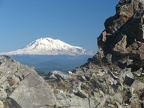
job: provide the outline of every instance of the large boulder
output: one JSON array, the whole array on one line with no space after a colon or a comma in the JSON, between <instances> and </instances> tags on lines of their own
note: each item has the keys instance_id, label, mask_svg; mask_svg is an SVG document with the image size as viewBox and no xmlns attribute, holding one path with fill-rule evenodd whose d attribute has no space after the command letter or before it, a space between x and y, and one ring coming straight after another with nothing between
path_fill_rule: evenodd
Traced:
<instances>
[{"instance_id":1,"label":"large boulder","mask_svg":"<svg viewBox=\"0 0 144 108\"><path fill-rule=\"evenodd\" d=\"M11 58L7 56L0 56L0 96L0 104L2 108L3 104L6 106L4 107L15 108L52 108L55 106L56 102L56 100L54 94L47 83L46 83L42 77L38 75L36 71L34 69L27 66L21 64L17 62Z\"/></svg>"},{"instance_id":2,"label":"large boulder","mask_svg":"<svg viewBox=\"0 0 144 108\"><path fill-rule=\"evenodd\" d=\"M11 100L15 100L17 103L18 104L23 108L38 108L36 107L43 108L53 108L55 105L55 100L56 102L54 94L49 87L49 85L48 84L44 82L43 78L39 76L36 74L31 73L31 74L26 77L25 78L24 80L19 83L19 85L9 97L11 104L13 104L13 101Z\"/></svg>"},{"instance_id":3,"label":"large boulder","mask_svg":"<svg viewBox=\"0 0 144 108\"><path fill-rule=\"evenodd\" d=\"M120 0L116 8L116 14L112 17L108 18L105 22L105 29L102 33L98 38L98 42L99 50L94 57L89 59L88 62L81 66L66 74L62 72L58 71L53 71L45 76L45 80L36 73L33 68L23 65L19 63L7 56L0 56L0 107L3 108L7 107L8 108L144 108L144 44L144 30L143 26L144 16L144 0Z\"/></svg>"}]
</instances>

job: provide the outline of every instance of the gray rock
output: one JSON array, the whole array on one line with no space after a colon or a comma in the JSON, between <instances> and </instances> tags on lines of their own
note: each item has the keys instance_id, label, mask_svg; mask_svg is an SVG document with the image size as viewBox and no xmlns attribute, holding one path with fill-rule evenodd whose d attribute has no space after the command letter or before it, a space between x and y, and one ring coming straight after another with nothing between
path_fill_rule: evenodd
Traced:
<instances>
[{"instance_id":1,"label":"gray rock","mask_svg":"<svg viewBox=\"0 0 144 108\"><path fill-rule=\"evenodd\" d=\"M53 92L52 89L50 89L49 85L45 82L43 78L39 76L33 68L23 65L18 62L7 56L0 56L0 63L1 61L0 68L0 100L2 100L8 102L7 106L4 107L17 108L51 108L55 106L56 102L56 100Z\"/></svg>"},{"instance_id":2,"label":"gray rock","mask_svg":"<svg viewBox=\"0 0 144 108\"><path fill-rule=\"evenodd\" d=\"M62 73L64 72L56 71L51 71L53 72L49 72L46 78L51 78L61 80L70 80L71 78L71 76L67 74Z\"/></svg>"},{"instance_id":3,"label":"gray rock","mask_svg":"<svg viewBox=\"0 0 144 108\"><path fill-rule=\"evenodd\" d=\"M122 104L123 100L123 94L122 93L118 93L113 96L113 97L115 101L121 104Z\"/></svg>"},{"instance_id":4,"label":"gray rock","mask_svg":"<svg viewBox=\"0 0 144 108\"><path fill-rule=\"evenodd\" d=\"M103 108L104 105L108 97L105 95L105 96L101 98L101 100L99 104L96 108Z\"/></svg>"},{"instance_id":5,"label":"gray rock","mask_svg":"<svg viewBox=\"0 0 144 108\"><path fill-rule=\"evenodd\" d=\"M81 98L73 94L66 93L61 91L60 93L56 94L55 94L57 99L56 108L95 108L94 99L88 98Z\"/></svg>"},{"instance_id":6,"label":"gray rock","mask_svg":"<svg viewBox=\"0 0 144 108\"><path fill-rule=\"evenodd\" d=\"M25 78L23 81L21 81L19 85L16 89L9 97L14 100L23 108L36 108L38 107L43 108L45 106L46 108L53 107L56 103L55 97L53 93L50 89L48 84L46 84L42 78L35 73L32 73L30 74L26 77Z\"/></svg>"},{"instance_id":7,"label":"gray rock","mask_svg":"<svg viewBox=\"0 0 144 108\"><path fill-rule=\"evenodd\" d=\"M88 98L89 97L88 94L87 94L81 90L76 92L75 91L75 95L76 95L82 98Z\"/></svg>"},{"instance_id":8,"label":"gray rock","mask_svg":"<svg viewBox=\"0 0 144 108\"><path fill-rule=\"evenodd\" d=\"M2 101L0 99L0 108L4 108L4 105Z\"/></svg>"},{"instance_id":9,"label":"gray rock","mask_svg":"<svg viewBox=\"0 0 144 108\"><path fill-rule=\"evenodd\" d=\"M135 92L136 91L143 90L144 88L144 83L141 82L137 80L135 80L131 86L132 90L133 88Z\"/></svg>"},{"instance_id":10,"label":"gray rock","mask_svg":"<svg viewBox=\"0 0 144 108\"><path fill-rule=\"evenodd\" d=\"M86 81L87 80L85 76L83 75L78 75L77 78L82 81Z\"/></svg>"},{"instance_id":11,"label":"gray rock","mask_svg":"<svg viewBox=\"0 0 144 108\"><path fill-rule=\"evenodd\" d=\"M134 79L134 75L132 73L131 68L127 68L125 74L126 72L126 76L132 79Z\"/></svg>"},{"instance_id":12,"label":"gray rock","mask_svg":"<svg viewBox=\"0 0 144 108\"><path fill-rule=\"evenodd\" d=\"M117 101L116 104L118 108L123 108Z\"/></svg>"},{"instance_id":13,"label":"gray rock","mask_svg":"<svg viewBox=\"0 0 144 108\"><path fill-rule=\"evenodd\" d=\"M141 0L121 0L116 7L116 14L112 17L108 18L105 22L105 29L99 37L98 42L99 51L93 58L89 59L87 63L82 66L77 68L72 72L65 73L58 71L53 71L48 74L46 81L35 72L34 69L19 63L7 56L0 56L0 107L4 108L3 101L7 101L9 105L9 108L138 108L143 107L144 95L143 91L144 89L144 82L142 74L144 73L144 19L144 2ZM134 73L139 72L138 75Z\"/></svg>"},{"instance_id":14,"label":"gray rock","mask_svg":"<svg viewBox=\"0 0 144 108\"><path fill-rule=\"evenodd\" d=\"M0 89L0 100L6 100L7 96L7 94L1 87Z\"/></svg>"}]
</instances>

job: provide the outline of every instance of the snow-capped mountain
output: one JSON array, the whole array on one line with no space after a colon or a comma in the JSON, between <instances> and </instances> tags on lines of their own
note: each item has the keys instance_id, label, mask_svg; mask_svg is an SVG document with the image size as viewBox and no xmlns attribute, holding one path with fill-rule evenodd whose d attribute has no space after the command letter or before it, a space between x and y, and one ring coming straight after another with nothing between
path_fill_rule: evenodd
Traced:
<instances>
[{"instance_id":1,"label":"snow-capped mountain","mask_svg":"<svg viewBox=\"0 0 144 108\"><path fill-rule=\"evenodd\" d=\"M51 38L41 38L39 39L38 39L35 41L31 43L25 47L21 49L19 49L15 51L6 52L0 53L2 55L91 55L94 54L90 51L87 51L87 50L81 47L75 46L73 46L62 41L57 39L56 40Z\"/></svg>"}]
</instances>

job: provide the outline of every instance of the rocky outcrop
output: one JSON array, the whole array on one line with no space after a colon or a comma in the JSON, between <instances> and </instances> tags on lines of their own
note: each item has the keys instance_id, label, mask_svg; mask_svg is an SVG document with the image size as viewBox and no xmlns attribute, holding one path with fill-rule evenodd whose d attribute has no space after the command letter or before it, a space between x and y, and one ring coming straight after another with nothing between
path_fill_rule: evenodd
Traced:
<instances>
[{"instance_id":1,"label":"rocky outcrop","mask_svg":"<svg viewBox=\"0 0 144 108\"><path fill-rule=\"evenodd\" d=\"M45 82L44 79L40 76L39 76L33 68L23 65L9 57L10 56L0 56L0 108L88 108L92 107L94 108L95 106L93 98L88 98L87 94L83 92L80 88L77 88L79 85L74 74L74 77L72 72L69 72L69 74L65 74L59 71L55 71L51 72L45 77ZM76 89L72 89L72 85L71 83L73 79L74 88ZM74 78L76 79L74 81L73 77Z\"/></svg>"},{"instance_id":2,"label":"rocky outcrop","mask_svg":"<svg viewBox=\"0 0 144 108\"><path fill-rule=\"evenodd\" d=\"M11 58L7 56L0 56L0 108L53 108L56 102L56 100L54 94L51 90L49 86L44 80L43 78L38 75L34 69L27 66L21 64L17 62Z\"/></svg>"},{"instance_id":3,"label":"rocky outcrop","mask_svg":"<svg viewBox=\"0 0 144 108\"><path fill-rule=\"evenodd\" d=\"M46 82L51 85L51 88L53 88L54 93L56 97L56 108L107 108L143 108L144 102L144 77L142 76L137 77L139 76L136 75L141 72L137 71L137 74L132 72L130 67L128 68L122 69L117 66L113 65L109 66L98 66L97 64L90 62L89 62L84 65L74 70L73 73L62 74L62 73L58 71L57 73L58 75L58 72L61 77L50 77L54 75L53 74L49 74L46 78ZM61 78L64 75L72 76L68 79Z\"/></svg>"},{"instance_id":4,"label":"rocky outcrop","mask_svg":"<svg viewBox=\"0 0 144 108\"><path fill-rule=\"evenodd\" d=\"M116 7L116 14L112 17L108 18L105 22L105 29L102 33L98 38L99 53L98 55L100 56L102 61L110 63L116 63L120 62L122 64L126 63L125 67L126 66L130 65L128 66L134 67L139 69L144 66L143 64L144 54L143 50L144 50L144 6L144 1L142 0L120 0L120 1Z\"/></svg>"},{"instance_id":5,"label":"rocky outcrop","mask_svg":"<svg viewBox=\"0 0 144 108\"><path fill-rule=\"evenodd\" d=\"M7 56L0 56L0 108L144 108L144 44L144 30L143 26L144 16L144 0L120 0L116 8L116 14L112 17L108 18L105 22L105 29L102 33L98 38L98 43L99 51L95 54L93 58L89 58L88 62L82 66L75 69L71 72L65 73L58 71L53 71L43 78L37 75L34 69L28 67L20 64Z\"/></svg>"},{"instance_id":6,"label":"rocky outcrop","mask_svg":"<svg viewBox=\"0 0 144 108\"><path fill-rule=\"evenodd\" d=\"M104 26L105 24L105 29L98 38L98 44L99 50L94 56L94 57L89 59L87 63L82 66L75 69L69 75L71 76L69 80L55 78L46 80L53 88L55 84L55 96L57 94L57 90L61 90L62 94L68 93L73 94L72 97L78 96L81 101L83 100L83 104L87 102L85 100L90 100L89 105L81 108L144 108L144 50L144 30L143 26L144 22L144 0L120 0L116 7L116 14L105 21ZM70 106L68 108L72 106L71 103L75 101L70 101L66 103ZM66 97L64 102L66 102L67 98ZM57 98L58 99L63 99L65 98ZM62 104L60 108L63 108ZM55 83L51 83L55 81ZM75 102L73 105L77 103ZM60 105L58 102L58 106Z\"/></svg>"}]
</instances>

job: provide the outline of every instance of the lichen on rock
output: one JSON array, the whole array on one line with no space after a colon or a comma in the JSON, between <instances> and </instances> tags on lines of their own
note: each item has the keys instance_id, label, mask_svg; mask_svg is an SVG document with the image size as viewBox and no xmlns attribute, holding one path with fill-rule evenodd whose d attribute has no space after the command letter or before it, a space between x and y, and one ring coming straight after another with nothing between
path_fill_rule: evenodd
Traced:
<instances>
[{"instance_id":1,"label":"lichen on rock","mask_svg":"<svg viewBox=\"0 0 144 108\"><path fill-rule=\"evenodd\" d=\"M144 108L144 0L120 0L116 7L116 14L105 21L105 29L98 38L98 44L99 50L93 57L88 59L87 63L75 69L71 72L65 73L58 71L53 71L43 78L38 75L34 70L34 69L19 63L7 56L0 56L0 107L3 108Z\"/></svg>"}]
</instances>

